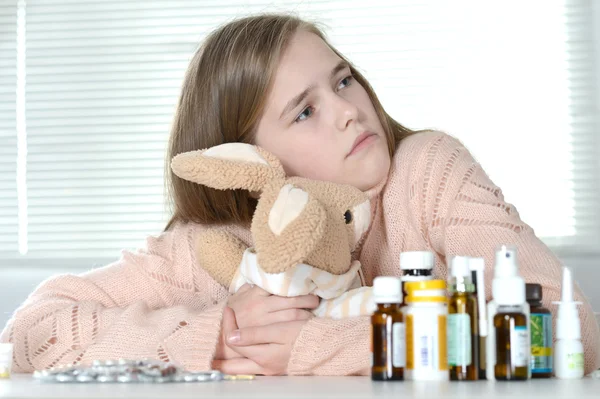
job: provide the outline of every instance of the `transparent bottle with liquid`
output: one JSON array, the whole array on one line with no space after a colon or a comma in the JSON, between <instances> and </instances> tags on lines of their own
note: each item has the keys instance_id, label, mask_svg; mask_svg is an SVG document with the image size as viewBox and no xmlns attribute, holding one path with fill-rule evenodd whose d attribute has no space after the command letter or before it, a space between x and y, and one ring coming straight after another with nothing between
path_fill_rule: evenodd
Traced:
<instances>
[{"instance_id":1,"label":"transparent bottle with liquid","mask_svg":"<svg viewBox=\"0 0 600 399\"><path fill-rule=\"evenodd\" d=\"M371 379L378 381L400 381L404 379L404 369L406 361L405 334L405 326L402 312L400 310L400 305L403 300L400 277L375 277L373 284L373 293L377 308L371 317L372 339L372 356Z\"/></svg>"}]
</instances>

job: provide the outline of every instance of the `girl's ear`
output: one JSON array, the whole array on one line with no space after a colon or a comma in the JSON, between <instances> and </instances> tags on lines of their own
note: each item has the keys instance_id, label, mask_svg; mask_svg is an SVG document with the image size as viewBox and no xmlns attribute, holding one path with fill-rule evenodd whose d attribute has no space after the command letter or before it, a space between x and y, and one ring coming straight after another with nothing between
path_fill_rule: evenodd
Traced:
<instances>
[{"instance_id":1,"label":"girl's ear","mask_svg":"<svg viewBox=\"0 0 600 399\"><path fill-rule=\"evenodd\" d=\"M210 187L223 190L230 189L245 189L251 191L262 191L266 184L276 178L285 178L285 172L279 160L273 155L260 147L243 143L228 143L206 149L178 154L171 160L171 168L176 175L183 179Z\"/></svg>"}]
</instances>

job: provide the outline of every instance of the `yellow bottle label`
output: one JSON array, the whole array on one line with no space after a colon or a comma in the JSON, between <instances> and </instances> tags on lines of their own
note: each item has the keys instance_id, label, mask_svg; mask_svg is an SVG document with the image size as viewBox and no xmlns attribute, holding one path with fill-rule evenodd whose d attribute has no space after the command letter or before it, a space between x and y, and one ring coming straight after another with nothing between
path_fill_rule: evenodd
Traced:
<instances>
[{"instance_id":1,"label":"yellow bottle label","mask_svg":"<svg viewBox=\"0 0 600 399\"><path fill-rule=\"evenodd\" d=\"M407 369L412 370L414 369L414 343L413 320L413 315L408 315L406 319L406 367Z\"/></svg>"},{"instance_id":2,"label":"yellow bottle label","mask_svg":"<svg viewBox=\"0 0 600 399\"><path fill-rule=\"evenodd\" d=\"M447 349L447 319L445 315L438 315L438 335L439 357L439 370L448 370Z\"/></svg>"}]
</instances>

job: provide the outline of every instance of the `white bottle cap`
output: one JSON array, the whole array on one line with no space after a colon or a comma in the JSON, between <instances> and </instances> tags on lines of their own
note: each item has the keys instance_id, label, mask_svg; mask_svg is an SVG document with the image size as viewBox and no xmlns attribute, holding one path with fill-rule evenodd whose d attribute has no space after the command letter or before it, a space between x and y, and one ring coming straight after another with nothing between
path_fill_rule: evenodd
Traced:
<instances>
[{"instance_id":1,"label":"white bottle cap","mask_svg":"<svg viewBox=\"0 0 600 399\"><path fill-rule=\"evenodd\" d=\"M581 328L579 315L577 305L582 303L573 301L573 283L571 270L567 267L563 267L561 294L561 301L555 303L559 304L556 322L556 339L581 339Z\"/></svg>"},{"instance_id":2,"label":"white bottle cap","mask_svg":"<svg viewBox=\"0 0 600 399\"><path fill-rule=\"evenodd\" d=\"M401 280L399 277L387 276L381 276L375 278L373 282L373 289L374 301L377 303L401 303L403 299L402 290Z\"/></svg>"},{"instance_id":3,"label":"white bottle cap","mask_svg":"<svg viewBox=\"0 0 600 399\"><path fill-rule=\"evenodd\" d=\"M421 269L429 270L433 269L434 265L434 256L432 252L428 251L410 251L406 252L400 252L400 270L408 270Z\"/></svg>"},{"instance_id":4,"label":"white bottle cap","mask_svg":"<svg viewBox=\"0 0 600 399\"><path fill-rule=\"evenodd\" d=\"M494 272L494 278L492 284L492 293L497 305L513 306L525 304L526 298L525 282L518 272L516 253L516 248L510 246L502 245L496 252L496 262Z\"/></svg>"},{"instance_id":5,"label":"white bottle cap","mask_svg":"<svg viewBox=\"0 0 600 399\"><path fill-rule=\"evenodd\" d=\"M454 256L451 260L451 264L450 275L451 277L460 278L468 277L470 281L471 277L471 271L469 265L469 257L463 256Z\"/></svg>"}]
</instances>

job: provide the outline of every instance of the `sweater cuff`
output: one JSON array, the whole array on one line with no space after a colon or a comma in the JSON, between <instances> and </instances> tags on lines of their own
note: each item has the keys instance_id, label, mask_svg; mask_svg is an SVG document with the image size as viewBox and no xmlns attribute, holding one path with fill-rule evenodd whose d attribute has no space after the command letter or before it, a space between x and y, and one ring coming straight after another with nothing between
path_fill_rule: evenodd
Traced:
<instances>
[{"instance_id":1,"label":"sweater cuff","mask_svg":"<svg viewBox=\"0 0 600 399\"><path fill-rule=\"evenodd\" d=\"M292 350L288 366L288 375L330 375L334 376L355 375L368 375L370 371L370 317L354 317L349 319L336 320L320 318L313 318L307 322L297 338Z\"/></svg>"},{"instance_id":2,"label":"sweater cuff","mask_svg":"<svg viewBox=\"0 0 600 399\"><path fill-rule=\"evenodd\" d=\"M226 305L226 301L223 301L196 314L189 320L187 325L174 331L164 342L165 348L165 352L169 355L169 360L183 367L188 371L206 371L210 370L220 335L223 311Z\"/></svg>"}]
</instances>

